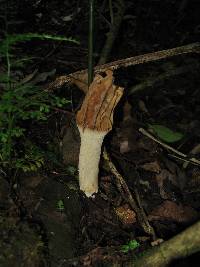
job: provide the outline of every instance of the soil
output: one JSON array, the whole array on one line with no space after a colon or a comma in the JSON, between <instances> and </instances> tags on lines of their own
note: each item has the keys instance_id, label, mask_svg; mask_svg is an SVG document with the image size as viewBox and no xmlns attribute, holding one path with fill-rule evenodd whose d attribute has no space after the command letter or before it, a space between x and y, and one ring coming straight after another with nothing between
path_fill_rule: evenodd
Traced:
<instances>
[{"instance_id":1,"label":"soil","mask_svg":"<svg viewBox=\"0 0 200 267\"><path fill-rule=\"evenodd\" d=\"M190 158L200 159L200 103L199 54L188 54L137 66L120 69L114 73L116 83L125 88L125 93L115 112L113 130L106 137L104 143L114 164L126 183L130 192L146 215L148 221L155 231L156 238L146 233L137 219L137 215L130 205L126 192L121 192L116 179L102 158L100 163L99 184L99 193L93 198L88 199L79 189L78 180L78 159L80 143L79 133L75 121L75 115L83 100L83 93L74 85L68 86L55 90L54 94L64 97L72 101L71 105L53 110L46 122L30 121L25 126L28 130L28 138L46 152L46 160L44 166L37 171L19 174L14 183L10 183L4 174L0 172L0 267L28 267L112 266L117 262L124 266L127 260L140 254L152 247L152 242L159 239L167 240L179 233L198 220L200 216L200 164L193 164ZM72 37L80 41L80 45L61 42L36 40L16 45L15 50L19 58L28 55L34 59L25 67L13 69L13 75L20 80L25 78L37 69L35 84L45 87L57 77L87 68L88 21L89 13L88 1L48 1L24 0L18 1L10 0L9 6L0 7L2 15L7 7L10 34L18 34L33 32ZM199 41L199 9L197 1L155 1L125 1L125 13L108 61L115 60L183 45ZM110 12L106 1L96 1L95 20L96 27L95 36L95 65L97 63L109 29ZM178 141L168 142L160 136L160 132L151 129L156 125L163 126L183 135ZM198 266L200 254L196 253L188 258L173 262L171 266ZM139 129L147 129L160 141L187 155L186 162L181 156L174 153L161 144L146 136ZM127 247L131 240L136 240L139 246L134 249ZM1 60L0 75L4 68L4 61ZM122 249L126 245L127 250Z\"/></svg>"}]
</instances>

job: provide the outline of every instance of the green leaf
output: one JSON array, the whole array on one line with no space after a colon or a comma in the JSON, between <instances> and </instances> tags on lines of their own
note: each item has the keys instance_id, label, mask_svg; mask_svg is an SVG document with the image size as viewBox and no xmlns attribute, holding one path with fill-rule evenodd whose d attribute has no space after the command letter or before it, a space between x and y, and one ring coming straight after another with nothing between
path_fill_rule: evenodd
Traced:
<instances>
[{"instance_id":1,"label":"green leaf","mask_svg":"<svg viewBox=\"0 0 200 267\"><path fill-rule=\"evenodd\" d=\"M131 240L130 242L129 240L128 246L129 244L129 249L133 250L139 247L141 245L135 240Z\"/></svg>"},{"instance_id":2,"label":"green leaf","mask_svg":"<svg viewBox=\"0 0 200 267\"><path fill-rule=\"evenodd\" d=\"M57 205L56 205L58 210L61 211L63 211L65 209L63 200L59 200L57 201Z\"/></svg>"},{"instance_id":3,"label":"green leaf","mask_svg":"<svg viewBox=\"0 0 200 267\"><path fill-rule=\"evenodd\" d=\"M162 140L168 143L173 143L178 141L182 139L185 136L182 133L174 131L162 125L156 124L149 124L149 128L153 129L153 130L158 137Z\"/></svg>"},{"instance_id":4,"label":"green leaf","mask_svg":"<svg viewBox=\"0 0 200 267\"><path fill-rule=\"evenodd\" d=\"M127 253L129 250L129 245L124 245L121 247L121 251L125 253Z\"/></svg>"},{"instance_id":5,"label":"green leaf","mask_svg":"<svg viewBox=\"0 0 200 267\"><path fill-rule=\"evenodd\" d=\"M0 52L5 55L8 47L11 48L12 48L13 45L19 42L23 42L32 40L33 39L37 39L44 40L46 39L58 41L64 41L71 42L76 44L80 44L79 41L76 40L71 37L57 36L50 35L46 34L30 33L25 33L27 34L19 34L7 35L5 39L1 42L0 47Z\"/></svg>"},{"instance_id":6,"label":"green leaf","mask_svg":"<svg viewBox=\"0 0 200 267\"><path fill-rule=\"evenodd\" d=\"M140 244L135 240L130 240L129 242L121 247L121 251L125 253L126 253L130 250L134 250L140 246Z\"/></svg>"},{"instance_id":7,"label":"green leaf","mask_svg":"<svg viewBox=\"0 0 200 267\"><path fill-rule=\"evenodd\" d=\"M67 173L68 173L73 176L74 176L77 170L74 166L69 165L68 167L67 165Z\"/></svg>"},{"instance_id":8,"label":"green leaf","mask_svg":"<svg viewBox=\"0 0 200 267\"><path fill-rule=\"evenodd\" d=\"M0 141L3 143L7 143L8 139L8 133L0 133Z\"/></svg>"}]
</instances>

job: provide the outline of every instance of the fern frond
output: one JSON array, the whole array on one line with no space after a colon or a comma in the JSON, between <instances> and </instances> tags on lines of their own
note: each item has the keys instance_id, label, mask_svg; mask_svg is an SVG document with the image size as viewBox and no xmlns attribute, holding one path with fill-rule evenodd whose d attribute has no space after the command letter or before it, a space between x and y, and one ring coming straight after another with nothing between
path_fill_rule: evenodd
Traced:
<instances>
[{"instance_id":1,"label":"fern frond","mask_svg":"<svg viewBox=\"0 0 200 267\"><path fill-rule=\"evenodd\" d=\"M57 36L45 34L31 33L27 33L25 34L19 34L7 35L5 39L1 42L0 47L0 53L2 53L2 55L5 55L7 50L7 47L11 47L15 44L19 42L23 42L32 40L33 39L47 40L47 39L51 40L60 41L64 41L71 42L76 44L80 44L80 42L78 40L74 39L71 37Z\"/></svg>"}]
</instances>

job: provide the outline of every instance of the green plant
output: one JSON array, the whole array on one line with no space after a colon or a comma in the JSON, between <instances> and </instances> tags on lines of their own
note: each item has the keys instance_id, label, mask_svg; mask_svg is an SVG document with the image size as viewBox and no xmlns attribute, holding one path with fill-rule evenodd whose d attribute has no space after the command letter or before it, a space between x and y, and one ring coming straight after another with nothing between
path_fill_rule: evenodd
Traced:
<instances>
[{"instance_id":1,"label":"green plant","mask_svg":"<svg viewBox=\"0 0 200 267\"><path fill-rule=\"evenodd\" d=\"M34 171L44 163L44 159L42 151L37 146L31 142L27 136L27 131L24 125L31 120L41 121L43 120L47 120L48 114L53 107L61 107L69 103L71 101L58 97L43 90L38 86L34 86L30 84L24 84L14 78L13 77L12 69L16 69L19 65L22 66L26 60L18 60L14 54L15 43L29 41L35 38L43 40L48 39L78 43L75 39L43 34L28 33L26 34L6 35L4 39L0 44L0 57L5 63L5 72L0 75L0 82L2 86L0 90L1 95L0 104L0 164L1 170L10 175L11 175L13 170L17 171L21 169L24 171Z\"/></svg>"},{"instance_id":2,"label":"green plant","mask_svg":"<svg viewBox=\"0 0 200 267\"><path fill-rule=\"evenodd\" d=\"M61 199L57 201L56 206L57 210L62 213L65 209L64 203L63 200L61 200Z\"/></svg>"},{"instance_id":3,"label":"green plant","mask_svg":"<svg viewBox=\"0 0 200 267\"><path fill-rule=\"evenodd\" d=\"M136 240L130 240L129 242L121 247L121 251L125 253L126 253L133 250L137 249L140 245Z\"/></svg>"},{"instance_id":4,"label":"green plant","mask_svg":"<svg viewBox=\"0 0 200 267\"><path fill-rule=\"evenodd\" d=\"M168 143L173 143L181 140L184 136L183 134L172 130L162 125L156 124L149 124L149 128L153 130L156 135L162 140Z\"/></svg>"}]
</instances>

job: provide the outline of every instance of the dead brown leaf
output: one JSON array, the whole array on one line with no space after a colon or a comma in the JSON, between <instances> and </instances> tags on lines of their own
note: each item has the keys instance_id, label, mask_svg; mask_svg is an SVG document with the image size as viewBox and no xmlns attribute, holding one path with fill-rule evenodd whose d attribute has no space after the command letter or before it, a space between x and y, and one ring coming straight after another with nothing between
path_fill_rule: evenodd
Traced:
<instances>
[{"instance_id":1,"label":"dead brown leaf","mask_svg":"<svg viewBox=\"0 0 200 267\"><path fill-rule=\"evenodd\" d=\"M34 175L27 178L28 177L22 177L20 180L21 185L27 188L32 189L36 188L45 178L44 176L40 175Z\"/></svg>"},{"instance_id":2,"label":"dead brown leaf","mask_svg":"<svg viewBox=\"0 0 200 267\"><path fill-rule=\"evenodd\" d=\"M25 84L29 82L34 78L38 71L38 69L35 69L33 72L25 76L20 82L20 84Z\"/></svg>"},{"instance_id":3,"label":"dead brown leaf","mask_svg":"<svg viewBox=\"0 0 200 267\"><path fill-rule=\"evenodd\" d=\"M98 266L102 266L102 264L100 263L105 262L110 263L110 266L114 266L113 265L112 263L120 260L121 258L121 254L120 256L118 252L117 254L115 247L104 248L102 247L96 247L90 251L85 255L81 257L81 261L82 265L80 266L91 267Z\"/></svg>"},{"instance_id":4,"label":"dead brown leaf","mask_svg":"<svg viewBox=\"0 0 200 267\"><path fill-rule=\"evenodd\" d=\"M158 206L149 214L148 219L151 221L159 220L166 221L171 221L179 223L188 223L198 218L198 214L192 207L188 206L183 206L182 204L178 204L174 202L167 200L162 203L162 204Z\"/></svg>"},{"instance_id":5,"label":"dead brown leaf","mask_svg":"<svg viewBox=\"0 0 200 267\"><path fill-rule=\"evenodd\" d=\"M40 73L33 77L32 81L31 79L31 84L35 85L39 83L44 82L50 77L54 75L55 75L56 71L56 69L52 69L51 71Z\"/></svg>"},{"instance_id":6,"label":"dead brown leaf","mask_svg":"<svg viewBox=\"0 0 200 267\"><path fill-rule=\"evenodd\" d=\"M140 166L141 168L147 171L149 171L155 173L160 173L161 169L161 168L158 162L156 161L152 162L146 163Z\"/></svg>"},{"instance_id":7,"label":"dead brown leaf","mask_svg":"<svg viewBox=\"0 0 200 267\"><path fill-rule=\"evenodd\" d=\"M151 245L152 247L157 246L164 242L164 240L160 238L161 239L156 239L156 240L151 242Z\"/></svg>"},{"instance_id":8,"label":"dead brown leaf","mask_svg":"<svg viewBox=\"0 0 200 267\"><path fill-rule=\"evenodd\" d=\"M128 204L127 204L120 206L116 208L115 207L115 211L120 220L124 225L128 225L133 224L136 222L136 213L132 210L130 208Z\"/></svg>"},{"instance_id":9,"label":"dead brown leaf","mask_svg":"<svg viewBox=\"0 0 200 267\"><path fill-rule=\"evenodd\" d=\"M178 186L177 184L175 175L169 172L168 170L164 169L159 172L161 173L156 174L156 181L158 185L160 192L160 194L163 199L167 199L171 197L170 196L168 192L167 193L164 187L164 184L165 180L169 180L173 184L176 186Z\"/></svg>"}]
</instances>

